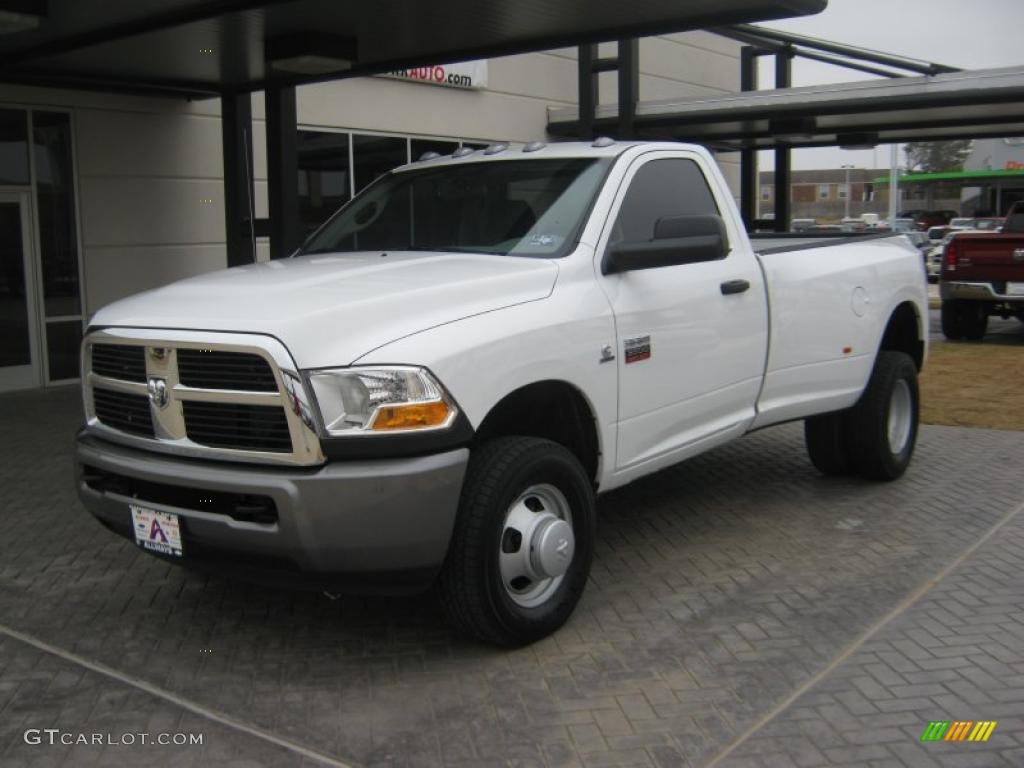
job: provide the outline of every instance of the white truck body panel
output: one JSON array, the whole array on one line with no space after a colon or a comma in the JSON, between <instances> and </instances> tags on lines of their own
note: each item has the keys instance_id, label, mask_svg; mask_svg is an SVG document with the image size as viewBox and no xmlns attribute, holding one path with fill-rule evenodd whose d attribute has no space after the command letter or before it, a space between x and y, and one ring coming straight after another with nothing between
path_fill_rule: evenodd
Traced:
<instances>
[{"instance_id":1,"label":"white truck body panel","mask_svg":"<svg viewBox=\"0 0 1024 768\"><path fill-rule=\"evenodd\" d=\"M367 252L305 256L200 276L110 305L93 317L92 326L195 329L266 334L282 340L299 369L376 364L404 364L428 367L447 388L475 429L505 396L528 384L550 380L567 382L580 391L594 413L600 445L598 487L611 489L758 427L846 407L855 402L866 383L885 328L896 307L907 301L914 307L925 340L926 286L918 253L902 238L845 243L757 256L747 237L727 186L709 152L696 146L669 144L618 144L598 149L584 144L555 145L529 155L510 150L490 156L427 161L432 165L554 157L616 157L593 204L575 250L559 259L449 253ZM610 229L632 177L644 163L663 158L686 158L700 165L724 221L730 247L727 258L716 261L605 275L600 271ZM624 362L624 341L649 336L651 358L635 365ZM718 288L724 281L748 280L750 290L726 297ZM604 347L614 349L614 361L601 360Z\"/></svg>"},{"instance_id":2,"label":"white truck body panel","mask_svg":"<svg viewBox=\"0 0 1024 768\"><path fill-rule=\"evenodd\" d=\"M91 325L179 328L267 334L282 341L302 368L344 366L380 344L448 322L549 296L559 269L554 260L414 252L373 252L315 255L244 266L190 278L124 299L97 312Z\"/></svg>"},{"instance_id":3,"label":"white truck body panel","mask_svg":"<svg viewBox=\"0 0 1024 768\"><path fill-rule=\"evenodd\" d=\"M771 343L755 428L847 407L856 402L868 379L883 334L894 309L907 300L919 308L919 321L926 322L925 285L919 261L913 262L914 249L901 237L864 240L767 254L759 257L767 279L770 302ZM923 339L927 336L924 326L919 329Z\"/></svg>"}]
</instances>

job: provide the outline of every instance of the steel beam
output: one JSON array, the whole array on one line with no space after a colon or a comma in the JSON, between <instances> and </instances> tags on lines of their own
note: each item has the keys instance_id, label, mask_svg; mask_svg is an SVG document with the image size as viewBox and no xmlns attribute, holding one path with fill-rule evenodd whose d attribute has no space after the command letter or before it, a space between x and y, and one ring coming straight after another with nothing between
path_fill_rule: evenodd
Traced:
<instances>
[{"instance_id":1,"label":"steel beam","mask_svg":"<svg viewBox=\"0 0 1024 768\"><path fill-rule=\"evenodd\" d=\"M222 140L224 171L224 202L227 256L228 267L252 263L256 260L255 245L252 228L254 212L251 95L247 93L221 97Z\"/></svg>"},{"instance_id":2,"label":"steel beam","mask_svg":"<svg viewBox=\"0 0 1024 768\"><path fill-rule=\"evenodd\" d=\"M740 151L740 200L741 216L748 231L753 231L755 220L757 216L757 198L759 186L757 149L745 148ZM740 88L743 92L756 91L758 86L758 76L757 65L760 54L756 49L750 46L744 46L741 50Z\"/></svg>"},{"instance_id":3,"label":"steel beam","mask_svg":"<svg viewBox=\"0 0 1024 768\"><path fill-rule=\"evenodd\" d=\"M788 231L791 207L791 148L787 145L780 145L775 150L775 163L774 186L775 199L774 210L774 229L778 232ZM775 89L791 87L792 77L792 51L784 50L775 53Z\"/></svg>"},{"instance_id":4,"label":"steel beam","mask_svg":"<svg viewBox=\"0 0 1024 768\"><path fill-rule=\"evenodd\" d=\"M271 259L288 257L301 244L297 180L298 171L297 154L297 128L296 94L293 86L273 86L265 91L267 131L268 186Z\"/></svg>"},{"instance_id":5,"label":"steel beam","mask_svg":"<svg viewBox=\"0 0 1024 768\"><path fill-rule=\"evenodd\" d=\"M618 65L617 69L618 87L619 139L631 139L636 138L635 122L637 103L639 99L639 38L630 38L618 40Z\"/></svg>"},{"instance_id":6,"label":"steel beam","mask_svg":"<svg viewBox=\"0 0 1024 768\"><path fill-rule=\"evenodd\" d=\"M596 44L579 45L578 52L578 105L579 111L578 134L579 140L593 140L598 97L597 78L595 74L595 66L598 59L598 48Z\"/></svg>"}]
</instances>

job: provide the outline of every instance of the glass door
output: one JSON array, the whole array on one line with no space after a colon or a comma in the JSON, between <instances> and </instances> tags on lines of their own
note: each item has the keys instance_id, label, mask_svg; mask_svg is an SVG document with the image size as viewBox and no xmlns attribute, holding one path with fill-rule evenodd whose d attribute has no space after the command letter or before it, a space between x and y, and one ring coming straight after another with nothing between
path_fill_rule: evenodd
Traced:
<instances>
[{"instance_id":1,"label":"glass door","mask_svg":"<svg viewBox=\"0 0 1024 768\"><path fill-rule=\"evenodd\" d=\"M29 205L30 197L27 191L0 191L0 392L41 386L36 300L37 291L34 274L34 260L32 256Z\"/></svg>"}]
</instances>

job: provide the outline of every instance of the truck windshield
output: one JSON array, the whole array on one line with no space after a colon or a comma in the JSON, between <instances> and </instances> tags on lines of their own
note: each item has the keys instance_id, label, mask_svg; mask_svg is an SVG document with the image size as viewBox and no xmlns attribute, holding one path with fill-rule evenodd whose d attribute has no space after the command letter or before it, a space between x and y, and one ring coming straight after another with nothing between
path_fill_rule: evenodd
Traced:
<instances>
[{"instance_id":1,"label":"truck windshield","mask_svg":"<svg viewBox=\"0 0 1024 768\"><path fill-rule=\"evenodd\" d=\"M353 199L308 240L300 254L373 250L388 251L411 250L472 252L489 254L542 257L562 257L573 245L611 159L565 158L458 163L392 173L381 178Z\"/></svg>"}]
</instances>

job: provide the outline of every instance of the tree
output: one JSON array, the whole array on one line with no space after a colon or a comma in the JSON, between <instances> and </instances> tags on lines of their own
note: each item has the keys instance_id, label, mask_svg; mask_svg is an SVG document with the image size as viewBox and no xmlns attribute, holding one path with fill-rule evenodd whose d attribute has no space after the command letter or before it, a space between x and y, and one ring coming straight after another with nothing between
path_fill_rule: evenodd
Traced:
<instances>
[{"instance_id":1,"label":"tree","mask_svg":"<svg viewBox=\"0 0 1024 768\"><path fill-rule=\"evenodd\" d=\"M962 170L965 161L971 150L973 143L971 139L957 140L926 142L910 142L905 145L905 150L907 162L907 170L911 172L915 171L929 173L933 173Z\"/></svg>"}]
</instances>

